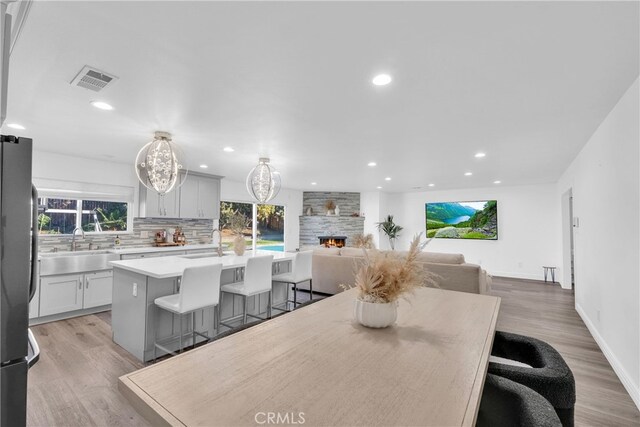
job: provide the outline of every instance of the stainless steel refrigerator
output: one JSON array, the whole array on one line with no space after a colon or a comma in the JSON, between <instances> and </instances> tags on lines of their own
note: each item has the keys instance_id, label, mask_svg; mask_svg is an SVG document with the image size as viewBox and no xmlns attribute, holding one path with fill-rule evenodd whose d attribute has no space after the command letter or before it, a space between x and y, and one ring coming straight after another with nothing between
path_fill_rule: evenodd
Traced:
<instances>
[{"instance_id":1,"label":"stainless steel refrigerator","mask_svg":"<svg viewBox=\"0 0 640 427\"><path fill-rule=\"evenodd\" d=\"M37 192L31 183L32 159L32 141L28 138L0 135L0 382L0 426L22 426L26 424L27 374L29 367L38 360L39 350L33 336L28 328L28 318L29 302L35 292L38 278L37 269Z\"/></svg>"}]
</instances>

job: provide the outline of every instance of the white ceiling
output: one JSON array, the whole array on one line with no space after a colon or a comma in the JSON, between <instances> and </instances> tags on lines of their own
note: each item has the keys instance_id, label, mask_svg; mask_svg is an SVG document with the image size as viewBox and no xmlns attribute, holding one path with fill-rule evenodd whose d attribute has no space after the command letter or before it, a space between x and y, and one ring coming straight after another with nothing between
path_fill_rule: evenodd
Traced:
<instances>
[{"instance_id":1,"label":"white ceiling","mask_svg":"<svg viewBox=\"0 0 640 427\"><path fill-rule=\"evenodd\" d=\"M158 130L169 131L187 154L190 168L206 162L208 171L242 181L259 156L269 156L282 175L283 187L302 189L367 191L383 185L383 191L405 191L434 182L434 189L486 186L498 179L505 185L554 183L639 73L638 2L473 2L467 3L299 2L146 2L35 2L12 56L7 123L18 122L28 128L21 134L34 138L35 149L132 164L138 150ZM119 76L118 83L98 94L68 84L85 64ZM369 81L379 72L392 74L392 84L375 88ZM99 111L88 104L94 99L112 103L115 111ZM485 159L473 158L479 150L488 153ZM224 146L235 147L233 154L221 151ZM378 167L369 168L367 162L376 160Z\"/></svg>"}]
</instances>

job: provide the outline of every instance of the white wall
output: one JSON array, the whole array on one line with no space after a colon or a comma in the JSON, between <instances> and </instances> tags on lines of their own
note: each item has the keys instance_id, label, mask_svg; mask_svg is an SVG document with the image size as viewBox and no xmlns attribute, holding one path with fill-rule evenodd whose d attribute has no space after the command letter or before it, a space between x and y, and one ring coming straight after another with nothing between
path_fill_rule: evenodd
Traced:
<instances>
[{"instance_id":1,"label":"white wall","mask_svg":"<svg viewBox=\"0 0 640 427\"><path fill-rule=\"evenodd\" d=\"M380 248L381 234L378 230L376 223L380 221L381 216L380 211L380 199L381 193L377 191L373 192L362 192L360 195L360 207L361 213L363 213L365 218L364 223L364 234L373 234L373 242L376 248Z\"/></svg>"},{"instance_id":2,"label":"white wall","mask_svg":"<svg viewBox=\"0 0 640 427\"><path fill-rule=\"evenodd\" d=\"M33 150L32 176L36 178L85 183L116 185L134 188L134 216L138 216L138 207L139 187L133 164L119 163L92 159L88 159L60 154Z\"/></svg>"},{"instance_id":3,"label":"white wall","mask_svg":"<svg viewBox=\"0 0 640 427\"><path fill-rule=\"evenodd\" d=\"M68 181L127 186L137 186L137 179L133 164L120 163L91 159L87 159L49 152L45 152L34 150L33 155L33 177Z\"/></svg>"},{"instance_id":4,"label":"white wall","mask_svg":"<svg viewBox=\"0 0 640 427\"><path fill-rule=\"evenodd\" d=\"M132 164L111 162L107 161L88 159L48 152L34 151L33 156L33 177L87 183L116 185L134 187L135 191L134 216L138 215L138 180ZM299 217L302 213L302 191L282 189L278 195L271 203L285 206L285 213L287 217L285 223L285 250L293 250L299 247ZM252 202L244 183L233 181L223 178L221 182L221 200Z\"/></svg>"},{"instance_id":5,"label":"white wall","mask_svg":"<svg viewBox=\"0 0 640 427\"><path fill-rule=\"evenodd\" d=\"M543 265L557 266L559 273L561 263L559 226L560 202L556 195L556 186L551 184L546 185L507 187L498 186L486 188L389 194L385 206L381 207L382 215L393 214L395 222L404 228L396 245L397 249L406 250L414 235L421 232L425 233L425 202L439 202L489 200L498 200L498 241L451 239L433 239L425 250L437 252L462 253L468 262L480 264L492 275L532 279L543 279ZM557 281L562 274L556 274Z\"/></svg>"},{"instance_id":6,"label":"white wall","mask_svg":"<svg viewBox=\"0 0 640 427\"><path fill-rule=\"evenodd\" d=\"M574 229L576 282L575 292L576 308L636 403L640 406L639 392L640 376L640 272L638 268L640 257L640 234L639 229L640 213L639 133L640 97L637 79L599 127L559 181L557 190L558 198L571 188L573 196L574 217L579 218L579 227Z\"/></svg>"},{"instance_id":7,"label":"white wall","mask_svg":"<svg viewBox=\"0 0 640 427\"><path fill-rule=\"evenodd\" d=\"M299 218L302 214L303 202L303 191L287 189L282 188L277 197L268 203L272 204L285 206L285 250L294 250L299 248ZM254 203L247 191L245 183L223 179L221 187L221 200L230 201Z\"/></svg>"}]
</instances>

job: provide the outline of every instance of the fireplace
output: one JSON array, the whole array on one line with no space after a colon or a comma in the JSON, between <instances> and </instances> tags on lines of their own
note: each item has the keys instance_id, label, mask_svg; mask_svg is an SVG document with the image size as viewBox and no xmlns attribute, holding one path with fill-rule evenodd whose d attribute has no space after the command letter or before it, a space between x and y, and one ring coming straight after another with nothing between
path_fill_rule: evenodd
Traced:
<instances>
[{"instance_id":1,"label":"fireplace","mask_svg":"<svg viewBox=\"0 0 640 427\"><path fill-rule=\"evenodd\" d=\"M320 242L320 244L326 247L336 247L340 248L345 246L346 244L347 236L318 236L318 238Z\"/></svg>"}]
</instances>

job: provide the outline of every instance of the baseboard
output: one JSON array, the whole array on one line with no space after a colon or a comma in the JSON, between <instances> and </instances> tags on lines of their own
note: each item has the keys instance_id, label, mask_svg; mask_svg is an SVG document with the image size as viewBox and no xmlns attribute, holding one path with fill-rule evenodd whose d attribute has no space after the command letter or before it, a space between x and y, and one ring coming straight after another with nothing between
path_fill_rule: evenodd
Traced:
<instances>
[{"instance_id":1,"label":"baseboard","mask_svg":"<svg viewBox=\"0 0 640 427\"><path fill-rule=\"evenodd\" d=\"M576 303L575 308L581 318L587 327L592 336L601 350L632 399L638 408L640 410L640 389L634 385L633 381L609 347L603 337L599 333L580 305Z\"/></svg>"},{"instance_id":2,"label":"baseboard","mask_svg":"<svg viewBox=\"0 0 640 427\"><path fill-rule=\"evenodd\" d=\"M544 276L541 274L519 273L515 273L511 271L489 271L487 272L493 276L505 277L509 277L513 279L517 279L536 280L540 282L544 282ZM554 282L560 285L560 286L564 287L559 281ZM558 279L557 274L555 279ZM548 278L551 280L551 277Z\"/></svg>"}]
</instances>

